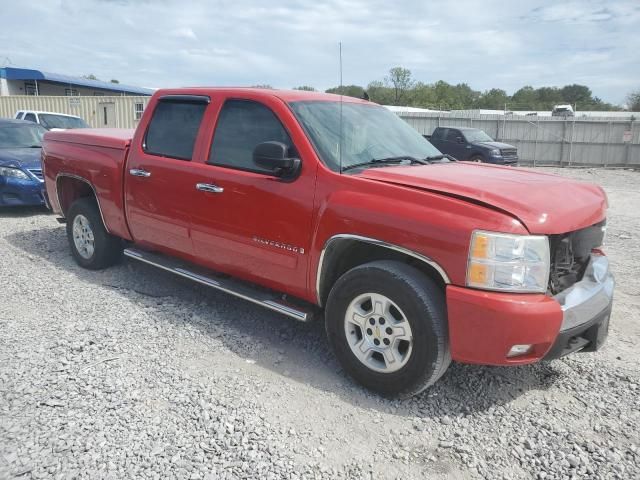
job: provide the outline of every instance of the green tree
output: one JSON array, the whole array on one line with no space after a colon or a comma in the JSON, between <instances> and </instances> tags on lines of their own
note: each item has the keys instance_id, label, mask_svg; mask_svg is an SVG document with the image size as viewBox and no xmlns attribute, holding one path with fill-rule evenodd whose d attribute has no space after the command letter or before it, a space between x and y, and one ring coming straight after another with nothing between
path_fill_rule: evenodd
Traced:
<instances>
[{"instance_id":1,"label":"green tree","mask_svg":"<svg viewBox=\"0 0 640 480\"><path fill-rule=\"evenodd\" d=\"M89 75L85 75L81 78L83 78L91 80L100 80L93 74L87 74Z\"/></svg>"},{"instance_id":2,"label":"green tree","mask_svg":"<svg viewBox=\"0 0 640 480\"><path fill-rule=\"evenodd\" d=\"M632 92L628 95L626 100L627 102L627 107L629 111L640 111L640 90L639 90Z\"/></svg>"},{"instance_id":3,"label":"green tree","mask_svg":"<svg viewBox=\"0 0 640 480\"><path fill-rule=\"evenodd\" d=\"M524 86L514 93L509 103L511 105L510 108L516 110L537 110L537 95L535 89L531 86Z\"/></svg>"},{"instance_id":4,"label":"green tree","mask_svg":"<svg viewBox=\"0 0 640 480\"><path fill-rule=\"evenodd\" d=\"M488 91L483 92L477 102L477 108L503 110L505 106L509 102L509 98L505 90L495 88Z\"/></svg>"},{"instance_id":5,"label":"green tree","mask_svg":"<svg viewBox=\"0 0 640 480\"><path fill-rule=\"evenodd\" d=\"M118 84L120 83L119 80L115 79L111 79L110 82L111 83Z\"/></svg>"},{"instance_id":6,"label":"green tree","mask_svg":"<svg viewBox=\"0 0 640 480\"><path fill-rule=\"evenodd\" d=\"M398 105L402 98L405 97L408 91L413 88L414 84L410 70L402 67L394 67L389 70L389 74L385 79L385 83L393 89L394 95L394 104Z\"/></svg>"},{"instance_id":7,"label":"green tree","mask_svg":"<svg viewBox=\"0 0 640 480\"><path fill-rule=\"evenodd\" d=\"M356 98L363 98L364 93L365 91L363 87L356 85L346 85L342 87L338 86L330 88L325 91L327 93L348 96Z\"/></svg>"},{"instance_id":8,"label":"green tree","mask_svg":"<svg viewBox=\"0 0 640 480\"><path fill-rule=\"evenodd\" d=\"M313 92L317 90L314 87L306 85L301 85L303 86L293 87L294 90L307 91L311 91Z\"/></svg>"},{"instance_id":9,"label":"green tree","mask_svg":"<svg viewBox=\"0 0 640 480\"><path fill-rule=\"evenodd\" d=\"M373 81L368 84L367 88L367 92L371 101L384 105L389 105L394 104L394 92L392 88L385 86L384 82L378 81Z\"/></svg>"},{"instance_id":10,"label":"green tree","mask_svg":"<svg viewBox=\"0 0 640 480\"><path fill-rule=\"evenodd\" d=\"M255 84L257 85L252 85L251 88L269 89L273 89L273 87L271 85L267 84Z\"/></svg>"},{"instance_id":11,"label":"green tree","mask_svg":"<svg viewBox=\"0 0 640 480\"><path fill-rule=\"evenodd\" d=\"M592 92L587 86L575 84L570 85L566 85L560 89L560 94L563 99L563 102L568 103L572 105L589 104L593 103Z\"/></svg>"}]
</instances>

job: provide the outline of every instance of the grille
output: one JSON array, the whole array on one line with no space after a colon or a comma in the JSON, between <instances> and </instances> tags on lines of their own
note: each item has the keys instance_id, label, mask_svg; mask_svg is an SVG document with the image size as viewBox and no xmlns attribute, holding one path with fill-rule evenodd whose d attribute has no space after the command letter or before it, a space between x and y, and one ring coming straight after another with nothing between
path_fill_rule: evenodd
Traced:
<instances>
[{"instance_id":1,"label":"grille","mask_svg":"<svg viewBox=\"0 0 640 480\"><path fill-rule=\"evenodd\" d=\"M41 169L29 169L29 172L33 174L35 176L40 180L42 181L44 180L43 176L42 171Z\"/></svg>"},{"instance_id":2,"label":"grille","mask_svg":"<svg viewBox=\"0 0 640 480\"><path fill-rule=\"evenodd\" d=\"M515 157L517 154L517 149L501 149L501 152L502 156L507 157Z\"/></svg>"},{"instance_id":3,"label":"grille","mask_svg":"<svg viewBox=\"0 0 640 480\"><path fill-rule=\"evenodd\" d=\"M601 246L604 238L605 221L589 227L562 235L550 235L551 270L549 284L550 292L555 295L570 287L582 279L593 249Z\"/></svg>"}]
</instances>

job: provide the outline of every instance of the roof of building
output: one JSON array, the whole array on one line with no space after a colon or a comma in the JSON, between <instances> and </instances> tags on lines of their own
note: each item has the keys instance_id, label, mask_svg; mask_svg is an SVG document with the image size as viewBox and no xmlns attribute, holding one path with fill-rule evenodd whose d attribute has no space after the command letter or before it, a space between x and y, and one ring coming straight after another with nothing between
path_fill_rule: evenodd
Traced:
<instances>
[{"instance_id":1,"label":"roof of building","mask_svg":"<svg viewBox=\"0 0 640 480\"><path fill-rule=\"evenodd\" d=\"M8 67L2 67L0 70L0 77L9 80L33 80L46 81L69 85L79 86L125 93L143 95L152 95L155 91L148 88L125 85L117 83L107 82L47 72L31 69Z\"/></svg>"}]
</instances>

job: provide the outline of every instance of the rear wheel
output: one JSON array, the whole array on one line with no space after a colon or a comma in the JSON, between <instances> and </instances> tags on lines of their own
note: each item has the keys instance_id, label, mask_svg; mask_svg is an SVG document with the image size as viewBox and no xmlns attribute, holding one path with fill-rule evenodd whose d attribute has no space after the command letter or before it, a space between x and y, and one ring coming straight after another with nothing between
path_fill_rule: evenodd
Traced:
<instances>
[{"instance_id":1,"label":"rear wheel","mask_svg":"<svg viewBox=\"0 0 640 480\"><path fill-rule=\"evenodd\" d=\"M103 224L99 209L95 200L91 198L80 198L73 203L67 213L67 234L72 254L76 262L82 267L95 270L105 268L114 264L120 259L123 249L122 240L109 234Z\"/></svg>"},{"instance_id":2,"label":"rear wheel","mask_svg":"<svg viewBox=\"0 0 640 480\"><path fill-rule=\"evenodd\" d=\"M356 267L346 273L336 282L329 295L326 312L326 328L330 343L343 368L356 380L368 388L390 396L409 396L420 392L437 381L444 373L451 361L450 357L444 296L442 292L432 280L413 267L394 261L377 261Z\"/></svg>"}]
</instances>

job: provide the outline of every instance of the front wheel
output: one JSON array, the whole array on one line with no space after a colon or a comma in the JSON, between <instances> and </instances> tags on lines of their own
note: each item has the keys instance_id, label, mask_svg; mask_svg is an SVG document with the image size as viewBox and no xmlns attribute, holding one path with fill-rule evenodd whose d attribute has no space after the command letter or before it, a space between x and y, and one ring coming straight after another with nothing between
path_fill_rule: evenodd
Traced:
<instances>
[{"instance_id":1,"label":"front wheel","mask_svg":"<svg viewBox=\"0 0 640 480\"><path fill-rule=\"evenodd\" d=\"M91 198L80 198L71 205L67 214L67 235L73 257L78 264L85 268L94 270L103 269L114 264L120 259L123 249L121 240L109 234L103 224L99 209L95 200Z\"/></svg>"},{"instance_id":2,"label":"front wheel","mask_svg":"<svg viewBox=\"0 0 640 480\"><path fill-rule=\"evenodd\" d=\"M483 163L484 161L483 157L480 155L473 155L469 160L470 162L479 163Z\"/></svg>"},{"instance_id":3,"label":"front wheel","mask_svg":"<svg viewBox=\"0 0 640 480\"><path fill-rule=\"evenodd\" d=\"M376 261L353 268L342 276L332 288L327 302L326 317L326 328L330 344L344 369L357 381L368 388L386 395L404 397L417 394L437 381L444 373L451 362L444 294L432 280L416 269L408 265L393 261Z\"/></svg>"}]
</instances>

